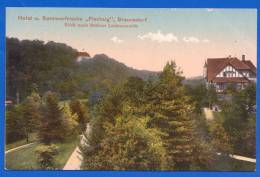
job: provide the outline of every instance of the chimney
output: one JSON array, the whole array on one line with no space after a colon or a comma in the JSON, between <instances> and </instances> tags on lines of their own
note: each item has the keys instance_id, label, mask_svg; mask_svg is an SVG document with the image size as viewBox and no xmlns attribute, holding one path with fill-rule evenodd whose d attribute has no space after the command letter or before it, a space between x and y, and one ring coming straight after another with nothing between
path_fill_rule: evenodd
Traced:
<instances>
[{"instance_id":1,"label":"chimney","mask_svg":"<svg viewBox=\"0 0 260 177\"><path fill-rule=\"evenodd\" d=\"M242 61L245 61L245 55L243 53L242 57Z\"/></svg>"}]
</instances>

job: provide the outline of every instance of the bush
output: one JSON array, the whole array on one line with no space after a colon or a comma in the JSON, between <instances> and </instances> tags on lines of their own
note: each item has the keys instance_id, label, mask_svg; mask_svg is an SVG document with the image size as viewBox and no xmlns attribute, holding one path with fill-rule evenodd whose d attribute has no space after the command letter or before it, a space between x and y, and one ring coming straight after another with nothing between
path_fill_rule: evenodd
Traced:
<instances>
[{"instance_id":1,"label":"bush","mask_svg":"<svg viewBox=\"0 0 260 177\"><path fill-rule=\"evenodd\" d=\"M54 159L57 154L58 156L58 147L56 145L52 144L50 145L40 145L36 150L37 157L37 161L41 169L46 169L48 170L52 169L56 169L55 163L55 159Z\"/></svg>"}]
</instances>

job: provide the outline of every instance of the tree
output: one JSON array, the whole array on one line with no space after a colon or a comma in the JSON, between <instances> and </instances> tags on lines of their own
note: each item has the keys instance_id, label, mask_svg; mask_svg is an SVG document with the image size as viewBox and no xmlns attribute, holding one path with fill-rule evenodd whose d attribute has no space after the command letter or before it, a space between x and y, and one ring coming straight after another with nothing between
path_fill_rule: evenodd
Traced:
<instances>
[{"instance_id":1,"label":"tree","mask_svg":"<svg viewBox=\"0 0 260 177\"><path fill-rule=\"evenodd\" d=\"M85 148L83 147L81 148L84 153L84 157L88 159L89 155L93 154L99 151L100 146L100 142L101 142L105 135L105 124L114 124L115 122L115 117L122 114L123 104L123 97L121 88L116 86L110 91L94 109L93 117L89 122L92 131L84 133L84 136L87 141L84 143L89 144L89 148Z\"/></svg>"},{"instance_id":2,"label":"tree","mask_svg":"<svg viewBox=\"0 0 260 177\"><path fill-rule=\"evenodd\" d=\"M225 91L225 94L231 94L231 95L237 92L237 89L235 84L227 84L227 86L224 91Z\"/></svg>"},{"instance_id":3,"label":"tree","mask_svg":"<svg viewBox=\"0 0 260 177\"><path fill-rule=\"evenodd\" d=\"M83 133L83 141L80 145L79 148L83 155L83 161L87 160L90 157L97 153L100 149L100 143L103 138L104 133L103 122L101 117L99 116L100 117L93 118L90 123L91 130L87 131ZM91 131L94 130L96 131Z\"/></svg>"},{"instance_id":4,"label":"tree","mask_svg":"<svg viewBox=\"0 0 260 177\"><path fill-rule=\"evenodd\" d=\"M66 102L62 109L63 123L65 126L66 133L65 131L64 134L66 136L70 136L76 133L77 132L79 131L77 129L78 125L78 121L79 119L77 114L76 113L72 113L72 112L68 104Z\"/></svg>"},{"instance_id":5,"label":"tree","mask_svg":"<svg viewBox=\"0 0 260 177\"><path fill-rule=\"evenodd\" d=\"M210 170L214 164L216 153L215 149L214 148L211 143L211 139L209 135L209 126L207 121L204 115L199 113L198 114L195 110L195 114L192 114L195 123L194 124L195 129L193 133L194 141L193 158L192 169L195 170Z\"/></svg>"},{"instance_id":6,"label":"tree","mask_svg":"<svg viewBox=\"0 0 260 177\"><path fill-rule=\"evenodd\" d=\"M48 145L42 145L38 146L36 150L35 150L37 157L37 161L41 169L50 170L55 169L57 168L55 164L55 156L58 155L58 147L56 145L52 144Z\"/></svg>"},{"instance_id":7,"label":"tree","mask_svg":"<svg viewBox=\"0 0 260 177\"><path fill-rule=\"evenodd\" d=\"M105 127L106 124L110 124L114 125L115 121L115 117L120 115L122 114L123 104L123 98L122 91L120 87L114 87L101 101L95 108L93 112L94 117L90 120L90 124L91 130L96 130L94 131L85 132L84 135L85 142L83 144L80 148L82 152L84 161L83 163L83 168L87 168L84 165L85 164L89 163L89 158L90 156L93 161L94 164L94 159L96 154L101 150L101 142L105 137L106 136ZM84 144L88 144L85 147Z\"/></svg>"},{"instance_id":8,"label":"tree","mask_svg":"<svg viewBox=\"0 0 260 177\"><path fill-rule=\"evenodd\" d=\"M76 50L64 44L56 43L52 41L45 43L39 40L21 40L14 38L6 38L6 42L7 80L7 95L16 98L16 95L18 92L22 101L28 96L30 95L33 90L32 86L37 84L39 93L42 94L49 90L54 90L61 93L62 97L68 97L72 95L77 89L77 84L74 83L73 76L73 72L76 66L75 57L76 59Z\"/></svg>"},{"instance_id":9,"label":"tree","mask_svg":"<svg viewBox=\"0 0 260 177\"><path fill-rule=\"evenodd\" d=\"M86 106L83 105L79 100L73 99L70 103L70 108L72 112L72 113L77 114L77 119L75 120L77 120L80 131L80 132L84 132L86 128L87 123L90 121L90 114Z\"/></svg>"},{"instance_id":10,"label":"tree","mask_svg":"<svg viewBox=\"0 0 260 177\"><path fill-rule=\"evenodd\" d=\"M255 124L255 120L256 116L254 112L254 108L256 99L256 92L254 84L250 84L245 89L232 93L231 99L227 101L222 104L222 109L221 116L223 120L223 126L230 137L231 138L231 142L234 148L234 152L241 155L247 155L254 156L255 152L255 143L251 143L255 140L254 130Z\"/></svg>"},{"instance_id":11,"label":"tree","mask_svg":"<svg viewBox=\"0 0 260 177\"><path fill-rule=\"evenodd\" d=\"M220 122L215 120L216 121L211 122L210 127L210 135L211 143L212 147L214 147L216 153L222 153L227 155L232 153L233 152L233 148L231 142L230 136L225 130L221 124Z\"/></svg>"},{"instance_id":12,"label":"tree","mask_svg":"<svg viewBox=\"0 0 260 177\"><path fill-rule=\"evenodd\" d=\"M199 114L201 114L204 107L207 106L207 89L205 85L206 84L198 84L200 85L192 86L186 86L186 91L187 95L189 95L191 101L195 108L195 112Z\"/></svg>"},{"instance_id":13,"label":"tree","mask_svg":"<svg viewBox=\"0 0 260 177\"><path fill-rule=\"evenodd\" d=\"M29 134L38 130L40 120L42 115L41 112L41 100L40 95L34 92L29 96L28 96L22 105L23 107L23 118L25 131L26 135L26 140L28 144L29 141Z\"/></svg>"},{"instance_id":14,"label":"tree","mask_svg":"<svg viewBox=\"0 0 260 177\"><path fill-rule=\"evenodd\" d=\"M194 123L191 116L192 112L192 105L189 104L189 98L185 95L184 88L182 84L183 77L181 76L181 72L177 70L176 64L173 62L168 62L164 68L163 72L160 74L158 83L155 87L155 90L150 101L150 106L148 106L152 118L150 121L151 126L159 129L162 133L162 139L165 145L166 150L168 159L168 169L177 169L181 170L188 169L191 167L193 159L193 137Z\"/></svg>"},{"instance_id":15,"label":"tree","mask_svg":"<svg viewBox=\"0 0 260 177\"><path fill-rule=\"evenodd\" d=\"M114 124L115 122L115 117L122 114L123 107L124 103L124 97L122 93L122 87L120 86L115 86L111 91L109 94L107 94L96 108L97 115L95 116L100 116L103 122L105 123L109 123Z\"/></svg>"},{"instance_id":16,"label":"tree","mask_svg":"<svg viewBox=\"0 0 260 177\"><path fill-rule=\"evenodd\" d=\"M196 135L195 140L193 154L193 161L191 169L194 170L212 170L212 167L216 164L214 164L216 156L216 152L212 145L210 141L207 140L197 136Z\"/></svg>"},{"instance_id":17,"label":"tree","mask_svg":"<svg viewBox=\"0 0 260 177\"><path fill-rule=\"evenodd\" d=\"M129 77L126 81L123 86L123 92L122 90L125 99L133 104L137 107L141 106L144 102L144 91L145 81L138 77Z\"/></svg>"},{"instance_id":18,"label":"tree","mask_svg":"<svg viewBox=\"0 0 260 177\"><path fill-rule=\"evenodd\" d=\"M42 143L49 144L53 142L60 141L64 140L65 136L64 135L66 132L66 125L63 120L62 111L59 106L59 102L58 98L56 94L51 92L47 92L44 97L45 99L44 105L43 112L44 113L41 120L39 131L39 137Z\"/></svg>"},{"instance_id":19,"label":"tree","mask_svg":"<svg viewBox=\"0 0 260 177\"><path fill-rule=\"evenodd\" d=\"M256 154L256 122L255 115L253 115L251 119L249 121L247 125L245 125L245 127L241 133L241 146L239 147L240 153L246 156L253 157L255 158Z\"/></svg>"},{"instance_id":20,"label":"tree","mask_svg":"<svg viewBox=\"0 0 260 177\"><path fill-rule=\"evenodd\" d=\"M11 143L18 140L22 139L26 137L25 129L24 128L23 113L22 106L20 105L15 105L14 107L6 112L6 141L7 143Z\"/></svg>"},{"instance_id":21,"label":"tree","mask_svg":"<svg viewBox=\"0 0 260 177\"><path fill-rule=\"evenodd\" d=\"M254 83L249 84L243 91L242 89L242 92L245 98L246 104L247 109L249 113L254 112L255 112L256 100L256 84Z\"/></svg>"},{"instance_id":22,"label":"tree","mask_svg":"<svg viewBox=\"0 0 260 177\"><path fill-rule=\"evenodd\" d=\"M187 93L182 83L183 79L181 73L174 62L168 62L157 79L147 81L143 81L138 78L132 77L112 89L108 95L104 97L93 112L93 118L90 123L92 130L96 130L85 134L85 145L81 146L83 157L82 169L101 170L146 170L153 169L176 170L203 169L208 169L212 159L213 149L208 143L208 137L204 137L202 134L207 133L207 126L197 120L197 115L202 116L194 109L194 102ZM204 131L201 134L197 129L198 127Z\"/></svg>"},{"instance_id":23,"label":"tree","mask_svg":"<svg viewBox=\"0 0 260 177\"><path fill-rule=\"evenodd\" d=\"M146 118L141 118L133 117L130 115L124 114L121 116L117 117L114 124L106 124L105 128L106 136L101 140L99 150L94 154L90 154L89 158L84 158L82 169L103 170L150 170L163 169L163 164L165 160L165 150L163 147L162 142L158 133L160 133L155 129L150 129L146 127L148 119Z\"/></svg>"},{"instance_id":24,"label":"tree","mask_svg":"<svg viewBox=\"0 0 260 177\"><path fill-rule=\"evenodd\" d=\"M216 90L214 86L210 85L208 88L207 93L207 98L209 107L212 108L213 104L215 104L217 101L217 95Z\"/></svg>"}]
</instances>

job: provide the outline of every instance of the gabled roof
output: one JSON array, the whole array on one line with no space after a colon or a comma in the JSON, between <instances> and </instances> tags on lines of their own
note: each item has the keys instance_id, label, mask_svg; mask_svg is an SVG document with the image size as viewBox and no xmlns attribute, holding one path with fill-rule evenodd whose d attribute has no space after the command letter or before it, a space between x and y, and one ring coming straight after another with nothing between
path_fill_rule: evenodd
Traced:
<instances>
[{"instance_id":1,"label":"gabled roof","mask_svg":"<svg viewBox=\"0 0 260 177\"><path fill-rule=\"evenodd\" d=\"M249 66L252 71L256 74L256 68L254 64L249 60L245 60L247 61L242 61Z\"/></svg>"},{"instance_id":2,"label":"gabled roof","mask_svg":"<svg viewBox=\"0 0 260 177\"><path fill-rule=\"evenodd\" d=\"M230 57L226 58L208 58L207 61L207 80L210 81L214 79L218 73L220 73L226 66L230 65L236 69L237 70L251 70L256 73L256 69L254 65L249 60L245 61L242 61L234 57Z\"/></svg>"}]
</instances>

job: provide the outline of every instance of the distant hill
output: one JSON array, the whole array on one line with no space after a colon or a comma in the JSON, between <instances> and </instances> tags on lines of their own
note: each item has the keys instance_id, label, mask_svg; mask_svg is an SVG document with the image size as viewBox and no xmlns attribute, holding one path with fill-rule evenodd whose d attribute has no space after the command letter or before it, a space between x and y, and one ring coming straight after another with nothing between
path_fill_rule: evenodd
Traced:
<instances>
[{"instance_id":1,"label":"distant hill","mask_svg":"<svg viewBox=\"0 0 260 177\"><path fill-rule=\"evenodd\" d=\"M7 63L6 68L7 97L15 99L18 94L21 101L33 91L36 90L42 95L47 91L53 91L59 93L62 99L68 99L72 97L85 98L90 97L96 100L105 93L113 86L131 76L136 76L146 80L149 78L158 78L158 72L134 69L104 54L98 54L91 58L85 59L79 62L76 60L78 51L65 44L51 41L46 43L44 41L34 40L20 40L16 38L6 38L6 59ZM193 78L184 79L183 83L187 85L194 86L205 83L203 77L197 77Z\"/></svg>"},{"instance_id":2,"label":"distant hill","mask_svg":"<svg viewBox=\"0 0 260 177\"><path fill-rule=\"evenodd\" d=\"M7 63L6 68L6 76L7 96L15 99L18 94L21 101L29 95L30 95L33 90L37 90L42 95L47 91L53 91L59 93L62 99L68 99L75 96L81 98L86 97L90 94L101 94L107 90L107 89L130 76L137 76L145 80L151 77L156 77L157 73L149 71L133 69L103 54L96 55L91 58L77 62L77 50L65 44L51 41L46 43L44 41L34 40L20 40L16 38L10 38L6 37L6 59Z\"/></svg>"},{"instance_id":3,"label":"distant hill","mask_svg":"<svg viewBox=\"0 0 260 177\"><path fill-rule=\"evenodd\" d=\"M6 38L6 93L7 97L16 98L18 94L21 102L26 96L30 95L33 90L37 90L41 95L47 91L54 91L59 93L63 97L67 96L68 97L72 95L76 87L73 78L73 72L76 68L75 61L77 50L74 49L66 44L50 41L46 43L44 41L36 40L20 40L16 38Z\"/></svg>"},{"instance_id":4,"label":"distant hill","mask_svg":"<svg viewBox=\"0 0 260 177\"><path fill-rule=\"evenodd\" d=\"M129 67L122 63L115 60L115 59L111 58L104 54L99 54L89 59L81 60L83 61L78 62L79 68L79 72L82 74L86 75L100 79L108 79L112 81L118 81L126 78L130 76L136 76L146 80L150 77L156 77L158 73L156 72L149 71L145 70L139 70Z\"/></svg>"},{"instance_id":5,"label":"distant hill","mask_svg":"<svg viewBox=\"0 0 260 177\"><path fill-rule=\"evenodd\" d=\"M194 87L198 85L203 84L203 85L207 83L206 82L203 76L196 76L198 77L185 78L187 79L183 80L183 84L186 85L190 85L188 86Z\"/></svg>"},{"instance_id":6,"label":"distant hill","mask_svg":"<svg viewBox=\"0 0 260 177\"><path fill-rule=\"evenodd\" d=\"M153 72L144 70L139 70L129 67L124 64L119 62L112 58L111 58L104 54L98 54L91 58L85 59L77 62L77 68L74 76L76 81L79 88L82 93L88 93L88 100L91 105L95 104L108 90L112 86L123 81L131 76L135 76L144 79L142 80L146 80L150 77L153 78L157 77L157 72Z\"/></svg>"}]
</instances>

